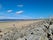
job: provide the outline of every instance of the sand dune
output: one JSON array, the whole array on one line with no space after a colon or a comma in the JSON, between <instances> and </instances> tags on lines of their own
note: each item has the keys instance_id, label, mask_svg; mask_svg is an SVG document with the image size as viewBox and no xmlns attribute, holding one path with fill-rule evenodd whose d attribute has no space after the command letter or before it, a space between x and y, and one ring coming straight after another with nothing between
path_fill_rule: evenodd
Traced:
<instances>
[{"instance_id":1,"label":"sand dune","mask_svg":"<svg viewBox=\"0 0 53 40\"><path fill-rule=\"evenodd\" d=\"M35 22L38 22L42 20L36 20L34 21L21 21L17 22L19 21L9 22L0 22L0 28L2 28L13 27L13 25L14 23L16 27L20 27L25 26L31 24Z\"/></svg>"}]
</instances>

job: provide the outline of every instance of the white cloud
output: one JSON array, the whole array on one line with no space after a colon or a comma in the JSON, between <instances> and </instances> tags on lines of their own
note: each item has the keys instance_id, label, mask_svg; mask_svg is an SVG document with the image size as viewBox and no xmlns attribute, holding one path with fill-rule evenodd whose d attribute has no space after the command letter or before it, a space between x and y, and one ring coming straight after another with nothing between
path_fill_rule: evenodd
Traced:
<instances>
[{"instance_id":1,"label":"white cloud","mask_svg":"<svg viewBox=\"0 0 53 40\"><path fill-rule=\"evenodd\" d=\"M16 14L21 14L25 11L17 11Z\"/></svg>"},{"instance_id":2,"label":"white cloud","mask_svg":"<svg viewBox=\"0 0 53 40\"><path fill-rule=\"evenodd\" d=\"M23 7L25 5L16 5L19 7Z\"/></svg>"},{"instance_id":3,"label":"white cloud","mask_svg":"<svg viewBox=\"0 0 53 40\"><path fill-rule=\"evenodd\" d=\"M9 10L6 12L10 13L14 10Z\"/></svg>"}]
</instances>

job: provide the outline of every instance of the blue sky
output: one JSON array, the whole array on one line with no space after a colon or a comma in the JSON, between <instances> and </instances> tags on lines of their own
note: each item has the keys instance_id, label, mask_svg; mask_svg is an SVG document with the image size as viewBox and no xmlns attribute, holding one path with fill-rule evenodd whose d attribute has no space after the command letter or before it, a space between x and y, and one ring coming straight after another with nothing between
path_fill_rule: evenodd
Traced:
<instances>
[{"instance_id":1,"label":"blue sky","mask_svg":"<svg viewBox=\"0 0 53 40\"><path fill-rule=\"evenodd\" d=\"M0 19L27 19L40 18L46 18L52 16L53 16L53 0L0 0Z\"/></svg>"}]
</instances>

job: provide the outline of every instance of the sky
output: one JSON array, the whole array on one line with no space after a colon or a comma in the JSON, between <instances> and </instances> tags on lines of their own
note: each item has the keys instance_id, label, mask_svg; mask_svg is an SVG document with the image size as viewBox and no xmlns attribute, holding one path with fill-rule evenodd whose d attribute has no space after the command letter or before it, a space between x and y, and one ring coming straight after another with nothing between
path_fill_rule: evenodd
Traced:
<instances>
[{"instance_id":1,"label":"sky","mask_svg":"<svg viewBox=\"0 0 53 40\"><path fill-rule=\"evenodd\" d=\"M53 16L53 0L0 0L0 19L32 19L43 18L47 18L51 16Z\"/></svg>"}]
</instances>

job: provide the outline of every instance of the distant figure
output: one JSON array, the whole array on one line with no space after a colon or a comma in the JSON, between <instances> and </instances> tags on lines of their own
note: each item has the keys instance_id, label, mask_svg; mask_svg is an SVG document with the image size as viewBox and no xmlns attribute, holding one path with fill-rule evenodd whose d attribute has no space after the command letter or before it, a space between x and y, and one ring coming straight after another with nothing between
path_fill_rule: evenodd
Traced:
<instances>
[{"instance_id":1,"label":"distant figure","mask_svg":"<svg viewBox=\"0 0 53 40\"><path fill-rule=\"evenodd\" d=\"M15 24L12 25L15 27Z\"/></svg>"},{"instance_id":2,"label":"distant figure","mask_svg":"<svg viewBox=\"0 0 53 40\"><path fill-rule=\"evenodd\" d=\"M0 34L2 32L0 29Z\"/></svg>"},{"instance_id":3,"label":"distant figure","mask_svg":"<svg viewBox=\"0 0 53 40\"><path fill-rule=\"evenodd\" d=\"M0 35L0 37L1 39L3 35Z\"/></svg>"}]
</instances>

